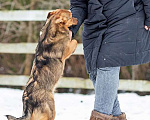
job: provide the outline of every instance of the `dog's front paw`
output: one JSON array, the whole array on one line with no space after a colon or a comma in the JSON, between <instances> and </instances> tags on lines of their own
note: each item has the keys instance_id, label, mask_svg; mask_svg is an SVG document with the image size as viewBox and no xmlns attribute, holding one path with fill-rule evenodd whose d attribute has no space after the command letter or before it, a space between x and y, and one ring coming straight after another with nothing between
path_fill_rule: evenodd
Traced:
<instances>
[{"instance_id":1,"label":"dog's front paw","mask_svg":"<svg viewBox=\"0 0 150 120\"><path fill-rule=\"evenodd\" d=\"M73 39L71 42L76 46L77 46L77 40Z\"/></svg>"},{"instance_id":2,"label":"dog's front paw","mask_svg":"<svg viewBox=\"0 0 150 120\"><path fill-rule=\"evenodd\" d=\"M76 48L77 48L77 40L74 39L71 41L73 45L73 49L72 47L73 51L72 53L74 53Z\"/></svg>"}]
</instances>

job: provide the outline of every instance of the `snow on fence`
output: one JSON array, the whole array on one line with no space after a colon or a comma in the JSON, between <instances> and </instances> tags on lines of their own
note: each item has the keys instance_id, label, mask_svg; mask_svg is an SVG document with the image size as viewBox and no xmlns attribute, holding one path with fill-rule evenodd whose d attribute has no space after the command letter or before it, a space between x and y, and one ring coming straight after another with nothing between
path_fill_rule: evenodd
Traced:
<instances>
[{"instance_id":1,"label":"snow on fence","mask_svg":"<svg viewBox=\"0 0 150 120\"><path fill-rule=\"evenodd\" d=\"M47 13L51 11L52 10L17 10L13 11L0 11L0 21L43 21L46 19ZM0 43L0 53L22 54L34 54L35 52L35 48L37 44L38 43ZM61 78L57 86L59 88L76 88L89 89L93 89L93 87L92 82L88 79L79 78L69 77L65 77ZM126 80L120 79L119 84L119 90L137 91L146 92L150 91L150 81L142 80ZM22 86L26 85L27 79L28 81L29 76L19 75L0 75L0 85ZM74 54L75 55L83 55L83 48L82 44L78 44L76 51Z\"/></svg>"}]
</instances>

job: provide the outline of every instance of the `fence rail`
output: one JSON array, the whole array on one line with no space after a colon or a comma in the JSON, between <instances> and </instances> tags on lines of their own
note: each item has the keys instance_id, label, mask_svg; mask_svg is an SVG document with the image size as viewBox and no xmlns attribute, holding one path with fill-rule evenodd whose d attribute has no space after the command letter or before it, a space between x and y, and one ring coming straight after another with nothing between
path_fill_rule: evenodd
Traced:
<instances>
[{"instance_id":1,"label":"fence rail","mask_svg":"<svg viewBox=\"0 0 150 120\"><path fill-rule=\"evenodd\" d=\"M45 21L48 12L53 11L51 10L16 10L14 11L0 11L0 21ZM23 54L34 54L37 43L0 43L0 53ZM136 91L146 92L150 92L150 81L142 80L126 80L120 79L119 84L119 90ZM60 80L57 87L60 88L78 88L89 89L93 89L93 87L92 82L88 79L76 78L68 77L64 77L60 79ZM0 85L22 86L26 85L29 76L19 75L0 75ZM74 54L77 55L83 55L83 48L82 44L78 44L77 48Z\"/></svg>"},{"instance_id":2,"label":"fence rail","mask_svg":"<svg viewBox=\"0 0 150 120\"><path fill-rule=\"evenodd\" d=\"M12 11L0 11L0 21L45 21L46 19L46 17L48 13L49 12L53 10L14 10Z\"/></svg>"},{"instance_id":3,"label":"fence rail","mask_svg":"<svg viewBox=\"0 0 150 120\"><path fill-rule=\"evenodd\" d=\"M36 50L37 43L0 43L0 53L5 53L20 54L28 54L26 53L30 54L34 54L35 52L35 48ZM76 55L83 55L83 45L82 44L78 44L78 45L75 52L73 53Z\"/></svg>"},{"instance_id":4,"label":"fence rail","mask_svg":"<svg viewBox=\"0 0 150 120\"><path fill-rule=\"evenodd\" d=\"M73 77L75 78L71 77L64 77L60 78L60 79L58 83L57 88L75 88L90 89L94 89L93 86L92 82L88 79L79 78ZM130 80L120 79L119 82L119 90L133 91L137 91L146 92L150 91L150 81L142 80ZM29 76L19 75L0 75L0 85L4 85L17 86L25 86L28 80Z\"/></svg>"}]
</instances>

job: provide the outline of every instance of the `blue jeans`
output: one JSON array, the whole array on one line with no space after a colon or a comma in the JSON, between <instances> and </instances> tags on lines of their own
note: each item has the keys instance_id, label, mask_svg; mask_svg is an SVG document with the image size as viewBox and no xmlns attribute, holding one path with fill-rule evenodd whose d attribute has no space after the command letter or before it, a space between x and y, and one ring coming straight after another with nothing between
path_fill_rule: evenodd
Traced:
<instances>
[{"instance_id":1,"label":"blue jeans","mask_svg":"<svg viewBox=\"0 0 150 120\"><path fill-rule=\"evenodd\" d=\"M96 111L104 114L117 116L121 114L122 114L121 111L118 99L117 90L118 92L119 82L119 77L120 67L107 67L103 68L98 68L92 73L90 73L90 78L92 81L94 86L95 92L95 99L94 110Z\"/></svg>"}]
</instances>

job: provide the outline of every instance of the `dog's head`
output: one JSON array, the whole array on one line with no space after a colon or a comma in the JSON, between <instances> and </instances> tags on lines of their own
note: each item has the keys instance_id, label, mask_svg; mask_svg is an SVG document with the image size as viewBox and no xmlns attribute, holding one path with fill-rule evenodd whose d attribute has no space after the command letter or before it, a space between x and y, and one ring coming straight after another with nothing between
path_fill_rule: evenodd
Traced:
<instances>
[{"instance_id":1,"label":"dog's head","mask_svg":"<svg viewBox=\"0 0 150 120\"><path fill-rule=\"evenodd\" d=\"M77 23L77 19L72 17L72 13L70 11L63 9L57 9L53 11L48 13L46 22L45 23L42 29L41 28L40 36L40 40L42 40L46 38L46 37L51 38L55 38L58 32L59 33L61 34L62 33L65 35L64 33L68 34L69 32L69 27L73 25L76 25Z\"/></svg>"},{"instance_id":2,"label":"dog's head","mask_svg":"<svg viewBox=\"0 0 150 120\"><path fill-rule=\"evenodd\" d=\"M52 20L53 22L52 23L56 25L56 26L62 28L60 29L65 28L66 30L70 30L67 28L73 25L77 25L77 19L72 17L72 13L70 11L63 9L58 9L52 12L49 12L47 16L47 21Z\"/></svg>"}]
</instances>

